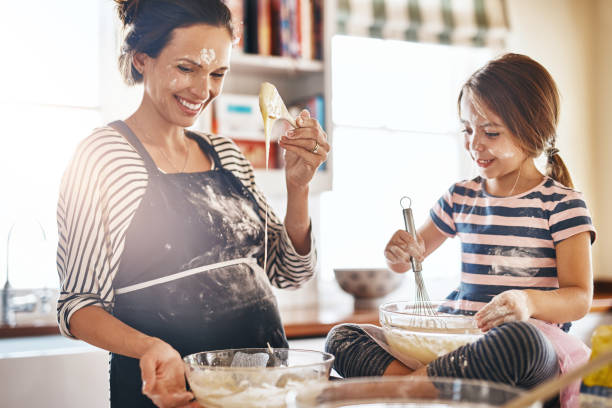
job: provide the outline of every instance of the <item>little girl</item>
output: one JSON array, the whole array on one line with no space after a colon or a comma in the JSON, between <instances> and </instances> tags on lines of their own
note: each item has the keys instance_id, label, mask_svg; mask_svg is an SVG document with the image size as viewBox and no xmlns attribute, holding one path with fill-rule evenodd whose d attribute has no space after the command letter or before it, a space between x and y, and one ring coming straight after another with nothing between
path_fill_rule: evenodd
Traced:
<instances>
[{"instance_id":1,"label":"little girl","mask_svg":"<svg viewBox=\"0 0 612 408\"><path fill-rule=\"evenodd\" d=\"M588 313L592 297L591 245L595 238L595 231L581 193L575 190L568 172L555 147L559 108L559 96L554 80L543 66L525 55L507 54L490 62L473 74L462 87L458 99L459 116L463 127L464 146L481 173L474 179L456 183L442 196L430 211L430 218L419 228L416 240L404 230L396 230L386 247L385 255L389 268L402 274L411 268L410 256L422 260L432 253L449 237L458 236L462 244L462 272L460 286L447 297L459 302L465 313L474 315L479 328L486 333L480 340L462 347L415 370L404 365L384 350L357 325L338 325L329 332L325 349L336 356L334 369L344 377L408 374L482 379L530 388L588 358L588 349L576 338L567 333L572 322ZM543 152L547 159L546 176L536 168L535 160ZM560 397L566 403L578 395L575 388Z\"/></svg>"}]
</instances>

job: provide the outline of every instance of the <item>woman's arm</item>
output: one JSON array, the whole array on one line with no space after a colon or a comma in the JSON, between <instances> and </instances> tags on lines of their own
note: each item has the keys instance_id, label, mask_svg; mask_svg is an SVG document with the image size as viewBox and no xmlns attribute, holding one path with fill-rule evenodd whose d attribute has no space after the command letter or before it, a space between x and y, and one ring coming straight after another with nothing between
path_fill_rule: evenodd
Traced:
<instances>
[{"instance_id":1,"label":"woman's arm","mask_svg":"<svg viewBox=\"0 0 612 408\"><path fill-rule=\"evenodd\" d=\"M385 248L384 254L389 268L394 271L399 273L403 273L411 269L410 257L415 257L422 262L426 257L437 249L447 238L436 226L430 217L426 222L417 230L417 240L414 239L411 234L403 230L396 231Z\"/></svg>"},{"instance_id":2,"label":"woman's arm","mask_svg":"<svg viewBox=\"0 0 612 408\"><path fill-rule=\"evenodd\" d=\"M298 128L289 131L280 139L279 144L286 150L285 157L286 164L285 169L287 189L287 210L284 224L288 235L296 251L301 255L307 254L311 251L310 222L308 211L308 203L309 185L318 168L326 159L331 148L327 141L327 136L316 119L311 118L307 110L303 110L296 120Z\"/></svg>"},{"instance_id":3,"label":"woman's arm","mask_svg":"<svg viewBox=\"0 0 612 408\"><path fill-rule=\"evenodd\" d=\"M139 359L143 384L143 393L150 398L159 407L199 407L197 403L188 405L193 398L193 394L186 391L183 362L179 353L168 344L157 338L149 336L125 324L98 306L89 306L80 309L73 314L70 320L71 333L76 337L88 343L109 351L126 356Z\"/></svg>"},{"instance_id":4,"label":"woman's arm","mask_svg":"<svg viewBox=\"0 0 612 408\"><path fill-rule=\"evenodd\" d=\"M301 187L296 186L290 187L288 184L287 206L287 210L284 223L287 233L295 249L299 255L306 255L311 251L310 222L308 207L308 201L309 187L308 185Z\"/></svg>"},{"instance_id":5,"label":"woman's arm","mask_svg":"<svg viewBox=\"0 0 612 408\"><path fill-rule=\"evenodd\" d=\"M72 316L70 320L70 328L71 332L75 337L95 346L109 351L118 354L138 359L140 359L145 352L157 342L161 342L161 340L151 337L140 332L125 324L100 307L94 306L88 306L76 311Z\"/></svg>"}]
</instances>

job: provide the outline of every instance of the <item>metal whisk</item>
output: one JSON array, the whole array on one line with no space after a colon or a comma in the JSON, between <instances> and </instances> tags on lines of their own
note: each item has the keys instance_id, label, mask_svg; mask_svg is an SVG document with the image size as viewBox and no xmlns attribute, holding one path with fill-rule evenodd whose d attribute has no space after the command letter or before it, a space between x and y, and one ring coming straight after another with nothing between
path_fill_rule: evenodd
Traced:
<instances>
[{"instance_id":1,"label":"metal whisk","mask_svg":"<svg viewBox=\"0 0 612 408\"><path fill-rule=\"evenodd\" d=\"M415 279L416 289L415 314L420 315L433 316L437 315L437 311L432 305L427 292L422 275L422 264L415 258L411 256L410 260ZM413 216L411 208L411 199L405 195L400 201L400 206L402 207L405 226L406 231L410 233L416 241L417 239ZM406 198L409 202L408 207L404 207L403 202Z\"/></svg>"}]
</instances>

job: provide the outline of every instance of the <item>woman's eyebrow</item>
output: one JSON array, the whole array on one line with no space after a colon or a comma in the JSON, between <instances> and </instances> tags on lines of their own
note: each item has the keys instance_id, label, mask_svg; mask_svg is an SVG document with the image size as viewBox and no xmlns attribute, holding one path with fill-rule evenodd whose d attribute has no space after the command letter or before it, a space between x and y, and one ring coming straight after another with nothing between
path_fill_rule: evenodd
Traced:
<instances>
[{"instance_id":1,"label":"woman's eyebrow","mask_svg":"<svg viewBox=\"0 0 612 408\"><path fill-rule=\"evenodd\" d=\"M199 67L201 67L202 66L198 63L190 59L186 58L179 58L178 61L185 61L190 63Z\"/></svg>"}]
</instances>

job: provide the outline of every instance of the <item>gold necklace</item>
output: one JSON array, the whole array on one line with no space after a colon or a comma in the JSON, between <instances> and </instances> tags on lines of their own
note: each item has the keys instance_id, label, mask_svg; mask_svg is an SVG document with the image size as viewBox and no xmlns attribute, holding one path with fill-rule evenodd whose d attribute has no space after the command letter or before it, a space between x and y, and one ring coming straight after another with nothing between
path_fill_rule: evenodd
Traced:
<instances>
[{"instance_id":1,"label":"gold necklace","mask_svg":"<svg viewBox=\"0 0 612 408\"><path fill-rule=\"evenodd\" d=\"M163 150L157 146L155 146L158 151L159 151L169 164L173 167L176 172L180 173L184 172L185 169L188 161L189 155L189 150L187 145L187 141L185 139L184 143L186 152L185 157L184 163L181 169L179 170L170 160Z\"/></svg>"},{"instance_id":2,"label":"gold necklace","mask_svg":"<svg viewBox=\"0 0 612 408\"><path fill-rule=\"evenodd\" d=\"M519 168L518 174L513 186L508 196L512 196L512 192L513 193L518 181L520 177L521 172L522 164L521 165Z\"/></svg>"},{"instance_id":3,"label":"gold necklace","mask_svg":"<svg viewBox=\"0 0 612 408\"><path fill-rule=\"evenodd\" d=\"M189 156L189 149L187 144L187 140L184 140L184 147L186 152L185 155L185 159L182 168L179 170L174 164L160 147L152 142L148 135L140 125L136 123L136 126L141 129L143 135L148 144L156 148L158 151L171 166L177 173L182 173L185 169L188 162Z\"/></svg>"}]
</instances>

